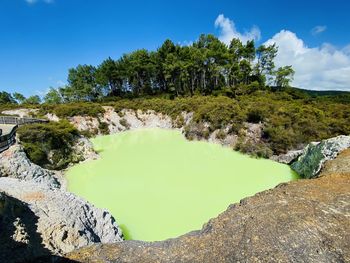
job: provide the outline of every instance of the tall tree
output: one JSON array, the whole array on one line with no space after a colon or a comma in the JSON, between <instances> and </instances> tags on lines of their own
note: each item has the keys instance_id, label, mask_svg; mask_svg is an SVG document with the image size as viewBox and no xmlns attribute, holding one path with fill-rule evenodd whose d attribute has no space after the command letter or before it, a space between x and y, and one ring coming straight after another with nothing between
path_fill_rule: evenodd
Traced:
<instances>
[{"instance_id":1,"label":"tall tree","mask_svg":"<svg viewBox=\"0 0 350 263\"><path fill-rule=\"evenodd\" d=\"M45 103L52 104L59 104L63 102L63 99L59 90L55 89L51 87L47 93L46 94L44 98Z\"/></svg>"},{"instance_id":2,"label":"tall tree","mask_svg":"<svg viewBox=\"0 0 350 263\"><path fill-rule=\"evenodd\" d=\"M14 93L13 94L13 98L20 104L22 104L25 100L26 99L25 96L20 93L16 92Z\"/></svg>"},{"instance_id":3,"label":"tall tree","mask_svg":"<svg viewBox=\"0 0 350 263\"><path fill-rule=\"evenodd\" d=\"M274 73L275 63L274 65L274 60L277 54L278 50L276 44L272 44L274 45L267 46L263 45L258 48L257 50L258 60L256 68L257 68L257 74L262 81L264 82L267 80L269 84L271 78Z\"/></svg>"},{"instance_id":4,"label":"tall tree","mask_svg":"<svg viewBox=\"0 0 350 263\"><path fill-rule=\"evenodd\" d=\"M30 104L36 105L41 103L41 99L40 96L36 95L34 95L29 97L25 100L25 102L23 103Z\"/></svg>"},{"instance_id":5,"label":"tall tree","mask_svg":"<svg viewBox=\"0 0 350 263\"><path fill-rule=\"evenodd\" d=\"M95 76L96 68L90 65L78 65L77 67L69 70L68 79L69 86L65 92L66 100L71 101L94 101L99 98L102 94L100 89L97 84Z\"/></svg>"},{"instance_id":6,"label":"tall tree","mask_svg":"<svg viewBox=\"0 0 350 263\"><path fill-rule=\"evenodd\" d=\"M275 73L275 86L280 87L288 87L293 79L295 71L293 70L292 66L285 66L277 69L277 70Z\"/></svg>"},{"instance_id":7,"label":"tall tree","mask_svg":"<svg viewBox=\"0 0 350 263\"><path fill-rule=\"evenodd\" d=\"M96 75L96 82L101 88L105 90L107 94L114 95L120 95L121 93L123 83L122 74L119 67L118 66L118 62L115 61L109 57L109 58L102 62L102 64L97 67L95 75Z\"/></svg>"},{"instance_id":8,"label":"tall tree","mask_svg":"<svg viewBox=\"0 0 350 263\"><path fill-rule=\"evenodd\" d=\"M1 92L0 93L0 103L3 104L13 104L17 102L15 100L10 93L3 91Z\"/></svg>"}]
</instances>

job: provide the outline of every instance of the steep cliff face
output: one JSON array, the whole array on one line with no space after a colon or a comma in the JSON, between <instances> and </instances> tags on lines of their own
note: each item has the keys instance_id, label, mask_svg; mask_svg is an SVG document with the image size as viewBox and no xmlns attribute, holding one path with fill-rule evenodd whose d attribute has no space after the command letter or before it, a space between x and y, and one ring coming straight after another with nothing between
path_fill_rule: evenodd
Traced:
<instances>
[{"instance_id":1,"label":"steep cliff face","mask_svg":"<svg viewBox=\"0 0 350 263\"><path fill-rule=\"evenodd\" d=\"M150 243L138 241L128 241L118 244L95 245L67 254L69 258L78 262L136 262L140 263L169 262L271 262L313 262L317 263L342 262L350 262L350 153L348 149L334 160L327 163L324 176L316 179L296 181L280 185L274 189L263 192L243 200L238 204L231 205L227 210L216 218L209 221L201 231L196 231L177 238L161 242ZM342 172L337 174L338 166L342 166Z\"/></svg>"}]
</instances>

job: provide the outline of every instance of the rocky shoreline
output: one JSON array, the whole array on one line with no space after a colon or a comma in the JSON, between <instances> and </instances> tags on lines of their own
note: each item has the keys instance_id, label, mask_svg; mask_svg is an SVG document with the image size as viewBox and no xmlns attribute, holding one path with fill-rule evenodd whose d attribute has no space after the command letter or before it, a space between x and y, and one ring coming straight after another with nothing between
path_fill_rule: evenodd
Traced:
<instances>
[{"instance_id":1,"label":"rocky shoreline","mask_svg":"<svg viewBox=\"0 0 350 263\"><path fill-rule=\"evenodd\" d=\"M329 196L321 206L326 209L327 218L314 214L314 227L323 226L321 220L329 220L326 227L334 231L333 225L343 225L350 213L348 205L350 198L338 184L341 180L345 187L349 187L350 167L345 166L343 175L327 175L327 179L302 180L295 183L290 183L246 199L239 205L234 205L217 218L210 221L201 231L188 234L179 238L153 244L144 242L128 241L120 245L98 245L68 255L79 262L230 262L230 257L235 262L276 262L267 260L266 249L276 254L276 260L280 258L279 262L298 262L307 257L306 252L310 250L328 251L330 246L317 243L321 236L307 237L303 231L300 235L294 229L296 221L287 229L281 228L279 233L287 235L284 242L292 240L296 244L307 239L310 245L303 253L298 244L288 252L287 247L272 246L270 250L261 243L259 232L264 230L253 226L259 224L271 227L278 226L277 222L264 221L257 213L265 214L259 209L266 209L266 216L271 213L286 219L288 209L294 210L292 220L296 220L299 215L305 216L324 191ZM113 243L123 241L123 235L114 218L106 211L97 208L65 190L65 181L62 172L46 170L30 162L20 144L16 144L6 151L0 154L0 228L11 229L17 234L12 239L11 243L16 254L23 255L23 259L45 257L60 256L86 246L103 243ZM182 113L182 121L172 119L168 116L151 111L146 112L126 110L116 113L112 107L104 107L105 113L98 118L75 116L68 119L78 130L102 134L100 127L101 122L106 124L110 134L128 130L146 128L184 129L194 116L190 113ZM325 175L323 170L329 170L341 160L344 165L344 157L340 153L350 147L350 136L340 136L317 143L312 143L302 150L292 151L284 155L271 157L273 160L288 164L292 163L292 167L306 178L314 178ZM225 136L218 136L219 130L214 131L205 138L196 136L196 130L192 131L193 139L203 140L231 147L238 141L237 135L230 135L224 130ZM74 147L77 162L97 158L88 139L80 137ZM21 215L10 213L18 204L36 223L35 231L40 237L40 244L35 244L39 249L33 249L28 223L24 222ZM246 123L246 140L258 142L261 137L262 128L260 124L252 124ZM237 222L247 222L237 215L237 209L252 221L252 229L247 225L244 236L238 241L236 231L243 231ZM317 256L309 262L343 262L338 260L335 253ZM0 254L0 262L20 262L20 257L10 261L4 261L7 252L3 250ZM345 207L336 204L337 195L344 195L344 199L340 200ZM337 188L335 192L331 189L322 189L331 182ZM294 207L297 198L306 205L302 207ZM251 245L254 240L263 247L259 250ZM52 114L46 116L53 121L59 121L58 117ZM301 253L301 257L295 256L295 260L287 260L291 255ZM303 198L308 195L307 190L313 199L307 202ZM216 248L212 256L206 253L212 248ZM281 195L281 191L292 192L294 194ZM333 243L339 241L337 236L331 238ZM233 247L244 254L240 255L233 251ZM214 221L218 229L212 232ZM250 205L246 207L247 200L253 200ZM204 249L196 251L196 245ZM345 251L345 256L349 259L349 252ZM240 247L245 241L248 245ZM228 249L229 255L222 249ZM215 257L219 260L209 261ZM338 214L345 217L337 218ZM343 240L339 245L344 246ZM342 250L339 255L344 255ZM20 114L26 114L21 110ZM284 250L278 252L278 248Z\"/></svg>"}]
</instances>

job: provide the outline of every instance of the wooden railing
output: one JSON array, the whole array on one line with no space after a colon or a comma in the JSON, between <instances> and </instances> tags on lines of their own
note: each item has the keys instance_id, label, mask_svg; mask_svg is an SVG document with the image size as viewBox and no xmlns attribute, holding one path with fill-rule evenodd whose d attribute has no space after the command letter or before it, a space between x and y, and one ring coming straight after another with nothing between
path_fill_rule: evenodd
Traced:
<instances>
[{"instance_id":1,"label":"wooden railing","mask_svg":"<svg viewBox=\"0 0 350 263\"><path fill-rule=\"evenodd\" d=\"M0 116L0 124L4 124L21 125L33 123L44 123L49 121L44 119L28 118L22 118L10 116Z\"/></svg>"},{"instance_id":2,"label":"wooden railing","mask_svg":"<svg viewBox=\"0 0 350 263\"><path fill-rule=\"evenodd\" d=\"M14 125L10 133L5 134L1 134L0 139L0 153L6 150L15 142L16 132L18 125Z\"/></svg>"},{"instance_id":3,"label":"wooden railing","mask_svg":"<svg viewBox=\"0 0 350 263\"><path fill-rule=\"evenodd\" d=\"M15 142L16 132L17 129L19 125L29 124L34 123L43 123L48 122L48 120L31 118L22 118L10 116L0 116L0 153L6 150ZM9 125L13 125L10 132L3 134L3 132L1 129L1 124Z\"/></svg>"}]
</instances>

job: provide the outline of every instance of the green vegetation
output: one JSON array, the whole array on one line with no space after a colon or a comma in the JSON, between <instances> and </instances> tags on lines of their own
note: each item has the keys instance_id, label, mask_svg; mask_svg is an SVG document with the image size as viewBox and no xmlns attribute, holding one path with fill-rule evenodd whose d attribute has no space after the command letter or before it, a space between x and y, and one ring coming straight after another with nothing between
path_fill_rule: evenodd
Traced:
<instances>
[{"instance_id":1,"label":"green vegetation","mask_svg":"<svg viewBox=\"0 0 350 263\"><path fill-rule=\"evenodd\" d=\"M248 41L245 45L239 39L233 39L228 47L213 35L201 35L198 40L190 46L182 46L174 44L171 40L167 40L155 52L142 49L126 54L117 60L109 58L104 61L97 67L89 65L79 65L75 68L70 69L68 75L68 85L57 90L50 90L45 101L52 102L52 95L56 101L70 102L79 101L97 101L109 96L129 97L150 96L166 94L170 97L199 94L208 95L223 91L233 93L240 89L248 88L253 89L261 88L268 84L274 84L283 87L288 87L295 71L289 66L276 69L273 61L277 53L276 45L255 47L254 41Z\"/></svg>"},{"instance_id":2,"label":"green vegetation","mask_svg":"<svg viewBox=\"0 0 350 263\"><path fill-rule=\"evenodd\" d=\"M228 128L228 134L237 134L240 140L236 147L240 151L265 157L286 152L291 149L299 148L310 141L317 141L342 134L350 135L350 93L331 91L308 91L289 87L295 71L289 65L275 69L274 59L279 49L274 45L256 47L252 40L245 44L234 38L228 46L221 42L214 35L202 35L191 46L180 46L167 39L156 51L138 50L124 55L117 60L109 58L96 67L89 65L81 65L69 70L67 86L56 89L51 88L44 98L45 103L40 106L39 117L51 112L62 118L71 117L75 115L97 117L104 112L103 105L113 106L120 116L123 117L122 109L151 110L172 116L176 127L184 126L183 112L193 112L193 121L184 129L188 139L207 138L214 130ZM26 97L17 93L0 92L0 110L22 107L37 107L41 99L37 96ZM246 140L247 123L260 123L263 130L261 140L257 143ZM46 163L45 157L46 151L39 147L26 147L36 161ZM99 126L100 133L108 133L108 124L102 122ZM121 124L129 128L128 120L122 119ZM85 133L90 136L97 134L98 130ZM224 138L222 130L217 136Z\"/></svg>"},{"instance_id":3,"label":"green vegetation","mask_svg":"<svg viewBox=\"0 0 350 263\"><path fill-rule=\"evenodd\" d=\"M208 132L204 126L196 125L205 122L210 123L209 132L223 128L228 125L230 126L230 133L240 135L240 131L246 122L263 124L263 145L255 145L247 147L239 146L239 150L249 153L266 153L266 157L273 153L278 154L297 148L306 143L317 141L342 134L350 134L350 104L331 101L329 97L313 98L303 93L298 95L299 90L289 89L282 91L272 91L267 89L231 98L223 96L200 96L177 98L173 100L157 98L145 99L127 99L119 100L114 104L117 112L126 108L135 110L140 109L144 111L149 109L169 115L176 119L183 112L194 112L194 116L192 126L196 126L196 131L203 133L196 135L204 137ZM188 127L185 131L189 136L193 131L193 127ZM266 147L273 151L268 151Z\"/></svg>"},{"instance_id":4,"label":"green vegetation","mask_svg":"<svg viewBox=\"0 0 350 263\"><path fill-rule=\"evenodd\" d=\"M174 43L170 40L166 40L156 51L150 51L143 49L126 54L116 60L109 58L96 67L91 65L80 65L69 70L67 79L68 85L55 89L51 88L44 97L45 104L55 104L77 102L94 102L108 99L112 97L135 98L135 97L164 95L170 98L189 95L240 94L246 90L253 91L274 84L280 87L287 87L292 79L294 72L290 65L275 70L274 60L278 49L275 45L255 47L254 41L249 41L244 44L238 39L233 39L229 45L223 44L215 35L203 35L190 46L182 46ZM32 96L26 99L22 94L3 94L0 98L4 103L39 104L41 99L37 96Z\"/></svg>"},{"instance_id":5,"label":"green vegetation","mask_svg":"<svg viewBox=\"0 0 350 263\"><path fill-rule=\"evenodd\" d=\"M43 167L50 169L62 169L67 167L72 160L72 147L75 140L79 134L77 130L66 120L63 120L59 122L52 122L45 124L30 124L19 127L18 131L19 138L29 158L35 163Z\"/></svg>"},{"instance_id":6,"label":"green vegetation","mask_svg":"<svg viewBox=\"0 0 350 263\"><path fill-rule=\"evenodd\" d=\"M98 115L99 114L104 112L104 110L101 106L101 105L94 103L69 103L65 104L43 104L40 108L40 115L44 115L49 112L52 113L56 114L58 117L62 118L76 116L86 116L97 117Z\"/></svg>"}]
</instances>

